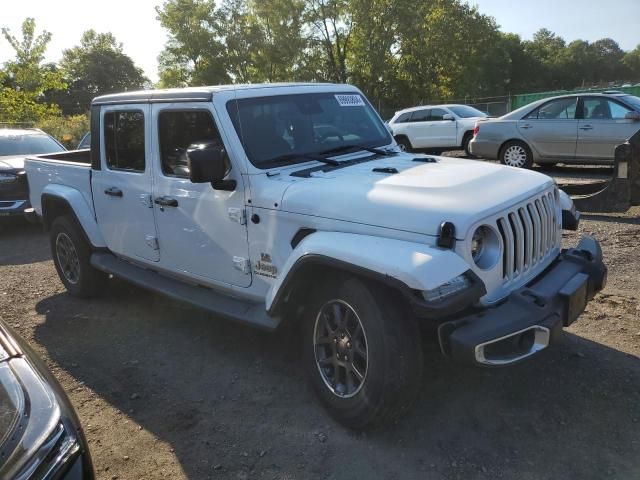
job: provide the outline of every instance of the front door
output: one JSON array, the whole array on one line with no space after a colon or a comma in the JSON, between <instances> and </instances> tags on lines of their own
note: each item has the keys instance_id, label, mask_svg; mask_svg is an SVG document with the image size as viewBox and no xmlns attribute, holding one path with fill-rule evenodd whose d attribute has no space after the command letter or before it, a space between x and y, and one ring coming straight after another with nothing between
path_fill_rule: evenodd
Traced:
<instances>
[{"instance_id":1,"label":"front door","mask_svg":"<svg viewBox=\"0 0 640 480\"><path fill-rule=\"evenodd\" d=\"M582 159L613 161L616 146L623 143L640 129L640 123L630 119L625 119L625 115L633 110L616 101L602 97L585 97L583 101L583 120L580 120L578 127L578 141L576 157Z\"/></svg>"},{"instance_id":2,"label":"front door","mask_svg":"<svg viewBox=\"0 0 640 480\"><path fill-rule=\"evenodd\" d=\"M212 113L212 105L200 103L194 104L183 103L179 104L153 104L153 135L158 139L154 143L154 164L157 170L153 193L161 254L160 265L174 272L180 273L197 281L211 281L246 287L251 283L248 247L243 181L239 171L232 166L229 178L236 180L237 186L233 191L217 190L210 184L195 184L190 182L186 151L190 145L205 142L223 142Z\"/></svg>"},{"instance_id":3,"label":"front door","mask_svg":"<svg viewBox=\"0 0 640 480\"><path fill-rule=\"evenodd\" d=\"M569 97L549 101L533 111L523 119L517 122L518 131L527 142L541 157L546 158L569 160L575 158L577 138L578 121L576 117L577 105L577 97Z\"/></svg>"},{"instance_id":4,"label":"front door","mask_svg":"<svg viewBox=\"0 0 640 480\"><path fill-rule=\"evenodd\" d=\"M452 115L442 108L431 108L429 121L433 147L451 147L456 146L456 142L457 128L455 120L446 120L442 117L447 114Z\"/></svg>"},{"instance_id":5,"label":"front door","mask_svg":"<svg viewBox=\"0 0 640 480\"><path fill-rule=\"evenodd\" d=\"M152 178L150 124L150 108L148 104L107 107L102 108L100 122L102 135L100 148L101 168L92 172L92 187L94 204L99 226L108 248L115 253L132 259L155 262L159 260L159 254L153 208L151 202Z\"/></svg>"}]
</instances>

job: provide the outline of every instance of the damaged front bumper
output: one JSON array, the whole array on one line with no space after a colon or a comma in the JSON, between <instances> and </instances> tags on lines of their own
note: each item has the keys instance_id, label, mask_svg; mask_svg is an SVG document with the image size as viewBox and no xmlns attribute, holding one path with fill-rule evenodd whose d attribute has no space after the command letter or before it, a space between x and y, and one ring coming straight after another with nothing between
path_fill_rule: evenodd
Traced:
<instances>
[{"instance_id":1,"label":"damaged front bumper","mask_svg":"<svg viewBox=\"0 0 640 480\"><path fill-rule=\"evenodd\" d=\"M603 262L602 251L598 242L590 236L582 238L576 248L563 250L556 260L541 274L526 286L514 291L500 304L442 324L438 330L440 345L443 353L454 360L472 365L493 366L508 365L525 359L546 348L568 326L575 321L595 294L606 285L607 269Z\"/></svg>"}]
</instances>

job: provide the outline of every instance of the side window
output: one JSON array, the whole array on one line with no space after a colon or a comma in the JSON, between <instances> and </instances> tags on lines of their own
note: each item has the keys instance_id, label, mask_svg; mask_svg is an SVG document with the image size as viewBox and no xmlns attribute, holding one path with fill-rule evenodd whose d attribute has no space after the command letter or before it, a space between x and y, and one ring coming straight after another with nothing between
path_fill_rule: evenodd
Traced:
<instances>
[{"instance_id":1,"label":"side window","mask_svg":"<svg viewBox=\"0 0 640 480\"><path fill-rule=\"evenodd\" d=\"M597 120L610 119L611 117L607 100L602 98L596 98L593 97L589 98L585 98L583 103L584 115L585 119L593 120Z\"/></svg>"},{"instance_id":2,"label":"side window","mask_svg":"<svg viewBox=\"0 0 640 480\"><path fill-rule=\"evenodd\" d=\"M410 121L411 117L411 112L406 112L408 113L404 113L399 116L394 123L405 123Z\"/></svg>"},{"instance_id":3,"label":"side window","mask_svg":"<svg viewBox=\"0 0 640 480\"><path fill-rule=\"evenodd\" d=\"M161 166L164 175L182 178L189 178L189 171L186 153L189 146L196 143L209 142L218 142L222 146L222 140L209 110L185 110L183 111L162 111L159 115L158 126Z\"/></svg>"},{"instance_id":4,"label":"side window","mask_svg":"<svg viewBox=\"0 0 640 480\"><path fill-rule=\"evenodd\" d=\"M104 114L104 135L106 162L108 168L112 170L119 170L135 172L145 172L145 143L144 114L140 111L112 111Z\"/></svg>"},{"instance_id":5,"label":"side window","mask_svg":"<svg viewBox=\"0 0 640 480\"><path fill-rule=\"evenodd\" d=\"M419 110L412 113L411 122L425 122L429 120L429 110Z\"/></svg>"},{"instance_id":6,"label":"side window","mask_svg":"<svg viewBox=\"0 0 640 480\"><path fill-rule=\"evenodd\" d=\"M435 108L431 110L430 119L432 121L441 121L443 120L443 116L448 113L444 110L439 108Z\"/></svg>"},{"instance_id":7,"label":"side window","mask_svg":"<svg viewBox=\"0 0 640 480\"><path fill-rule=\"evenodd\" d=\"M624 119L627 113L631 112L631 109L617 102L610 100L608 100L610 115L612 119Z\"/></svg>"},{"instance_id":8,"label":"side window","mask_svg":"<svg viewBox=\"0 0 640 480\"><path fill-rule=\"evenodd\" d=\"M546 103L526 116L525 119L551 119L555 120L560 119L575 119L577 100L575 97L559 99Z\"/></svg>"}]
</instances>

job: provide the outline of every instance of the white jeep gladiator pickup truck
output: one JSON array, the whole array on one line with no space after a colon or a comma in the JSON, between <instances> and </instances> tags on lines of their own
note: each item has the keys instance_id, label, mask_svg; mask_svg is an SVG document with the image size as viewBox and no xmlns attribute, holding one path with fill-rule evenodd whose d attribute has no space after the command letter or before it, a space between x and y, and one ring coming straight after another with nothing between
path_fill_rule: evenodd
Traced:
<instances>
[{"instance_id":1,"label":"white jeep gladiator pickup truck","mask_svg":"<svg viewBox=\"0 0 640 480\"><path fill-rule=\"evenodd\" d=\"M585 236L575 248L561 249L561 228L576 227L578 215L569 200L546 175L482 162L402 153L377 114L360 90L348 85L314 84L275 84L148 91L101 96L91 103L91 150L32 157L25 162L33 206L51 235L51 249L57 271L70 294L85 297L101 293L109 274L221 315L273 331L287 321L300 325L304 364L316 393L332 415L354 429L388 421L407 409L419 388L423 366L421 331L432 332L445 356L468 365L495 366L512 364L538 353L579 316L588 301L605 285L606 271L598 241Z\"/></svg>"}]
</instances>

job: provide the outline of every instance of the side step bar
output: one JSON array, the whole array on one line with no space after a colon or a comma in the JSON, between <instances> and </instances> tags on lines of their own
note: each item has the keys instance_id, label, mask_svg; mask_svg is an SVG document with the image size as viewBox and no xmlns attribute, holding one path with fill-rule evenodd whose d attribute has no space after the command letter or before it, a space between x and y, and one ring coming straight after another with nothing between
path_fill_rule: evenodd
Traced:
<instances>
[{"instance_id":1,"label":"side step bar","mask_svg":"<svg viewBox=\"0 0 640 480\"><path fill-rule=\"evenodd\" d=\"M279 319L268 317L265 305L260 303L251 303L221 294L209 288L188 284L161 274L151 270L140 267L120 259L110 253L102 252L92 253L90 264L97 269L123 279L143 288L148 289L173 299L184 302L212 313L270 331L275 330L279 324Z\"/></svg>"}]
</instances>

